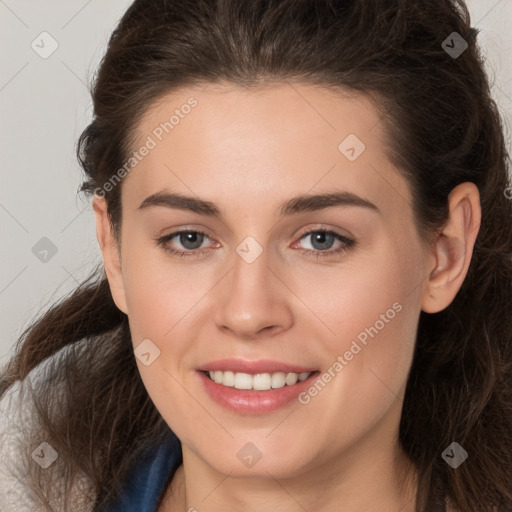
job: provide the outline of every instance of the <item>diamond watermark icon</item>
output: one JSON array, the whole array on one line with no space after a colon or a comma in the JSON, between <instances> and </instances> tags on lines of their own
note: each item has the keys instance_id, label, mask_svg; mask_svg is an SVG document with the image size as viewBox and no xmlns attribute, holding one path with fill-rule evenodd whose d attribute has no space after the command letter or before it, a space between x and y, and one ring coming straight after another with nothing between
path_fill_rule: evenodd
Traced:
<instances>
[{"instance_id":1,"label":"diamond watermark icon","mask_svg":"<svg viewBox=\"0 0 512 512\"><path fill-rule=\"evenodd\" d=\"M43 59L48 59L57 49L59 45L57 41L47 32L43 31L32 41L31 46L34 51Z\"/></svg>"},{"instance_id":2,"label":"diamond watermark icon","mask_svg":"<svg viewBox=\"0 0 512 512\"><path fill-rule=\"evenodd\" d=\"M53 257L57 253L58 249L52 241L46 237L42 237L32 248L32 252L42 263L46 263L50 261Z\"/></svg>"},{"instance_id":3,"label":"diamond watermark icon","mask_svg":"<svg viewBox=\"0 0 512 512\"><path fill-rule=\"evenodd\" d=\"M38 463L43 469L45 469L52 465L58 457L58 454L52 446L46 442L43 442L33 451L31 455L34 461Z\"/></svg>"},{"instance_id":4,"label":"diamond watermark icon","mask_svg":"<svg viewBox=\"0 0 512 512\"><path fill-rule=\"evenodd\" d=\"M242 258L247 263L251 263L255 261L259 257L263 251L262 247L252 236L248 236L237 246L236 251Z\"/></svg>"},{"instance_id":5,"label":"diamond watermark icon","mask_svg":"<svg viewBox=\"0 0 512 512\"><path fill-rule=\"evenodd\" d=\"M442 453L442 458L454 469L460 466L468 457L468 453L463 449L461 445L456 442L452 442Z\"/></svg>"},{"instance_id":6,"label":"diamond watermark icon","mask_svg":"<svg viewBox=\"0 0 512 512\"><path fill-rule=\"evenodd\" d=\"M458 58L468 47L467 41L457 32L452 32L442 43L441 45L444 51L454 59Z\"/></svg>"},{"instance_id":7,"label":"diamond watermark icon","mask_svg":"<svg viewBox=\"0 0 512 512\"><path fill-rule=\"evenodd\" d=\"M136 357L146 366L148 366L152 364L156 358L160 357L160 350L157 345L153 343L150 339L145 339L136 347L134 352Z\"/></svg>"},{"instance_id":8,"label":"diamond watermark icon","mask_svg":"<svg viewBox=\"0 0 512 512\"><path fill-rule=\"evenodd\" d=\"M262 458L262 452L252 443L248 441L237 453L237 457L246 467L251 468Z\"/></svg>"},{"instance_id":9,"label":"diamond watermark icon","mask_svg":"<svg viewBox=\"0 0 512 512\"><path fill-rule=\"evenodd\" d=\"M339 144L338 149L349 161L354 161L365 151L366 147L364 143L354 134L350 134Z\"/></svg>"}]
</instances>

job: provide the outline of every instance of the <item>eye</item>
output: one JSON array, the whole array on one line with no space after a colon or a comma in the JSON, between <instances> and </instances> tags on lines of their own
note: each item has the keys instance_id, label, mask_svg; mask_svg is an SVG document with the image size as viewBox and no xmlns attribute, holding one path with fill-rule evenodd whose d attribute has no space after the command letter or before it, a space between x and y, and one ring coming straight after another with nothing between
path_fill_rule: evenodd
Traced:
<instances>
[{"instance_id":1,"label":"eye","mask_svg":"<svg viewBox=\"0 0 512 512\"><path fill-rule=\"evenodd\" d=\"M300 240L306 239L309 237L312 243L313 249L303 249L303 253L307 255L313 255L317 257L324 257L342 253L351 248L356 244L355 240L349 238L339 234L331 230L319 229L308 231L308 232L301 236ZM329 249L337 239L341 244L335 249Z\"/></svg>"},{"instance_id":2,"label":"eye","mask_svg":"<svg viewBox=\"0 0 512 512\"><path fill-rule=\"evenodd\" d=\"M199 231L191 230L183 230L155 239L157 245L162 247L167 252L181 257L188 256L194 256L199 257L208 252L208 248L201 248L205 238L210 238L207 234ZM317 257L325 257L340 254L354 246L356 244L355 240L346 237L331 230L320 229L316 229L307 232L300 237L299 241L310 237L313 245L313 249L302 249L301 252L307 255L313 255ZM169 244L174 238L176 240L173 245L177 243L181 244L184 250L177 249ZM341 244L335 249L329 249L336 240Z\"/></svg>"},{"instance_id":3,"label":"eye","mask_svg":"<svg viewBox=\"0 0 512 512\"><path fill-rule=\"evenodd\" d=\"M175 232L156 239L157 245L162 247L166 251L172 254L178 255L182 257L191 255L200 256L207 250L200 248L205 238L210 238L204 233L199 231L189 230L184 230L182 231ZM186 250L181 250L173 248L168 244L175 238Z\"/></svg>"}]
</instances>

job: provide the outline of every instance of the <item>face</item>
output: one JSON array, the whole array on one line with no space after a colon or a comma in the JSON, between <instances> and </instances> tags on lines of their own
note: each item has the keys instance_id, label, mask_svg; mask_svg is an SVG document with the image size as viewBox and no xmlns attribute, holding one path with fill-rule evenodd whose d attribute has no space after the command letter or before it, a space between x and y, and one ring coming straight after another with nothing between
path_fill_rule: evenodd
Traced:
<instances>
[{"instance_id":1,"label":"face","mask_svg":"<svg viewBox=\"0 0 512 512\"><path fill-rule=\"evenodd\" d=\"M425 280L432 262L414 226L409 185L387 159L381 118L369 100L360 95L329 91L308 84L275 84L258 91L218 85L172 92L152 107L138 125L135 149L144 154L122 183L122 219L119 275L109 274L115 301L128 315L139 371L152 400L189 455L219 471L239 475L288 477L363 453L370 457L395 442L403 395L411 363ZM172 194L190 197L179 201Z\"/></svg>"}]
</instances>

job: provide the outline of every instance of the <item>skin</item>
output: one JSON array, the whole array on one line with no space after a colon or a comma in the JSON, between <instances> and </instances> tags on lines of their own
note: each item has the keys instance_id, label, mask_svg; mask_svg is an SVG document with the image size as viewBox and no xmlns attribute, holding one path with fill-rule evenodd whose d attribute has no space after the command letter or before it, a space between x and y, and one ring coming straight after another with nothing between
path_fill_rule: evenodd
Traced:
<instances>
[{"instance_id":1,"label":"skin","mask_svg":"<svg viewBox=\"0 0 512 512\"><path fill-rule=\"evenodd\" d=\"M396 442L403 396L411 364L420 310L433 314L447 307L458 292L468 270L481 216L478 190L471 182L458 185L449 196L450 216L439 237L428 243L421 239L414 223L409 185L387 158L382 122L372 103L361 94L336 92L305 84L277 83L258 91L220 84L174 91L149 109L137 128L137 146L192 95L199 104L131 171L122 184L122 223L120 248L116 245L107 217L105 199L93 198L98 238L115 304L128 315L134 347L149 337L161 353L148 367L136 359L146 390L167 423L182 441L184 461L168 488L159 512L195 509L199 511L338 511L342 502L344 511L414 511L416 473ZM228 410L213 402L198 383L195 368L213 359L236 357L249 360L272 359L317 368L323 373L348 350L357 335L375 323L396 302L403 308L307 405L295 401L272 413L245 416ZM377 205L379 212L356 206L338 206L279 218L279 206L292 196L336 191L347 190ZM137 209L145 198L163 189L209 200L221 209L222 219L162 206ZM152 239L184 229L204 231L204 255L179 258L163 250ZM334 238L323 250L307 232L325 227L358 242L340 254L322 257L304 254L301 249L331 252L343 243ZM356 134L367 148L355 161L349 161L337 148L348 134ZM262 254L249 265L235 249L249 235L261 245ZM249 469L238 458L236 453L250 441L263 457ZM184 245L177 236L167 243L180 251L199 246Z\"/></svg>"}]
</instances>

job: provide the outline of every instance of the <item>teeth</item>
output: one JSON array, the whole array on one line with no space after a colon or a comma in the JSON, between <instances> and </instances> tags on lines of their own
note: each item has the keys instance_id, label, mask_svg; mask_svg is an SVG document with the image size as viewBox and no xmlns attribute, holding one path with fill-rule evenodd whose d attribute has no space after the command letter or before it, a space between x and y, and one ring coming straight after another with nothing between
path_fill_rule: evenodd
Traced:
<instances>
[{"instance_id":1,"label":"teeth","mask_svg":"<svg viewBox=\"0 0 512 512\"><path fill-rule=\"evenodd\" d=\"M286 382L285 377L286 379L286 374L283 372L280 372L272 374L271 381L271 388L276 389L284 387Z\"/></svg>"},{"instance_id":2,"label":"teeth","mask_svg":"<svg viewBox=\"0 0 512 512\"><path fill-rule=\"evenodd\" d=\"M299 374L292 372L286 373L282 372L255 374L253 375L245 373L228 371L209 371L208 373L211 379L218 384L242 390L266 390L283 388L286 385L290 386L295 384L299 381L303 381L309 377L312 372L304 372Z\"/></svg>"},{"instance_id":3,"label":"teeth","mask_svg":"<svg viewBox=\"0 0 512 512\"><path fill-rule=\"evenodd\" d=\"M251 375L243 373L235 373L234 380L234 387L241 390L248 390L252 389L253 379ZM222 382L218 383L222 384L223 380ZM218 372L221 373L223 372Z\"/></svg>"},{"instance_id":4,"label":"teeth","mask_svg":"<svg viewBox=\"0 0 512 512\"><path fill-rule=\"evenodd\" d=\"M221 371L217 372L221 375L220 381L223 385L233 387L235 384L235 376L234 372L230 371L222 372Z\"/></svg>"},{"instance_id":5,"label":"teeth","mask_svg":"<svg viewBox=\"0 0 512 512\"><path fill-rule=\"evenodd\" d=\"M272 375L267 373L265 374L257 374L252 377L252 388L256 390L267 390L271 389Z\"/></svg>"},{"instance_id":6,"label":"teeth","mask_svg":"<svg viewBox=\"0 0 512 512\"><path fill-rule=\"evenodd\" d=\"M294 385L298 380L298 374L294 373L288 373L286 376L285 381L288 386Z\"/></svg>"}]
</instances>

